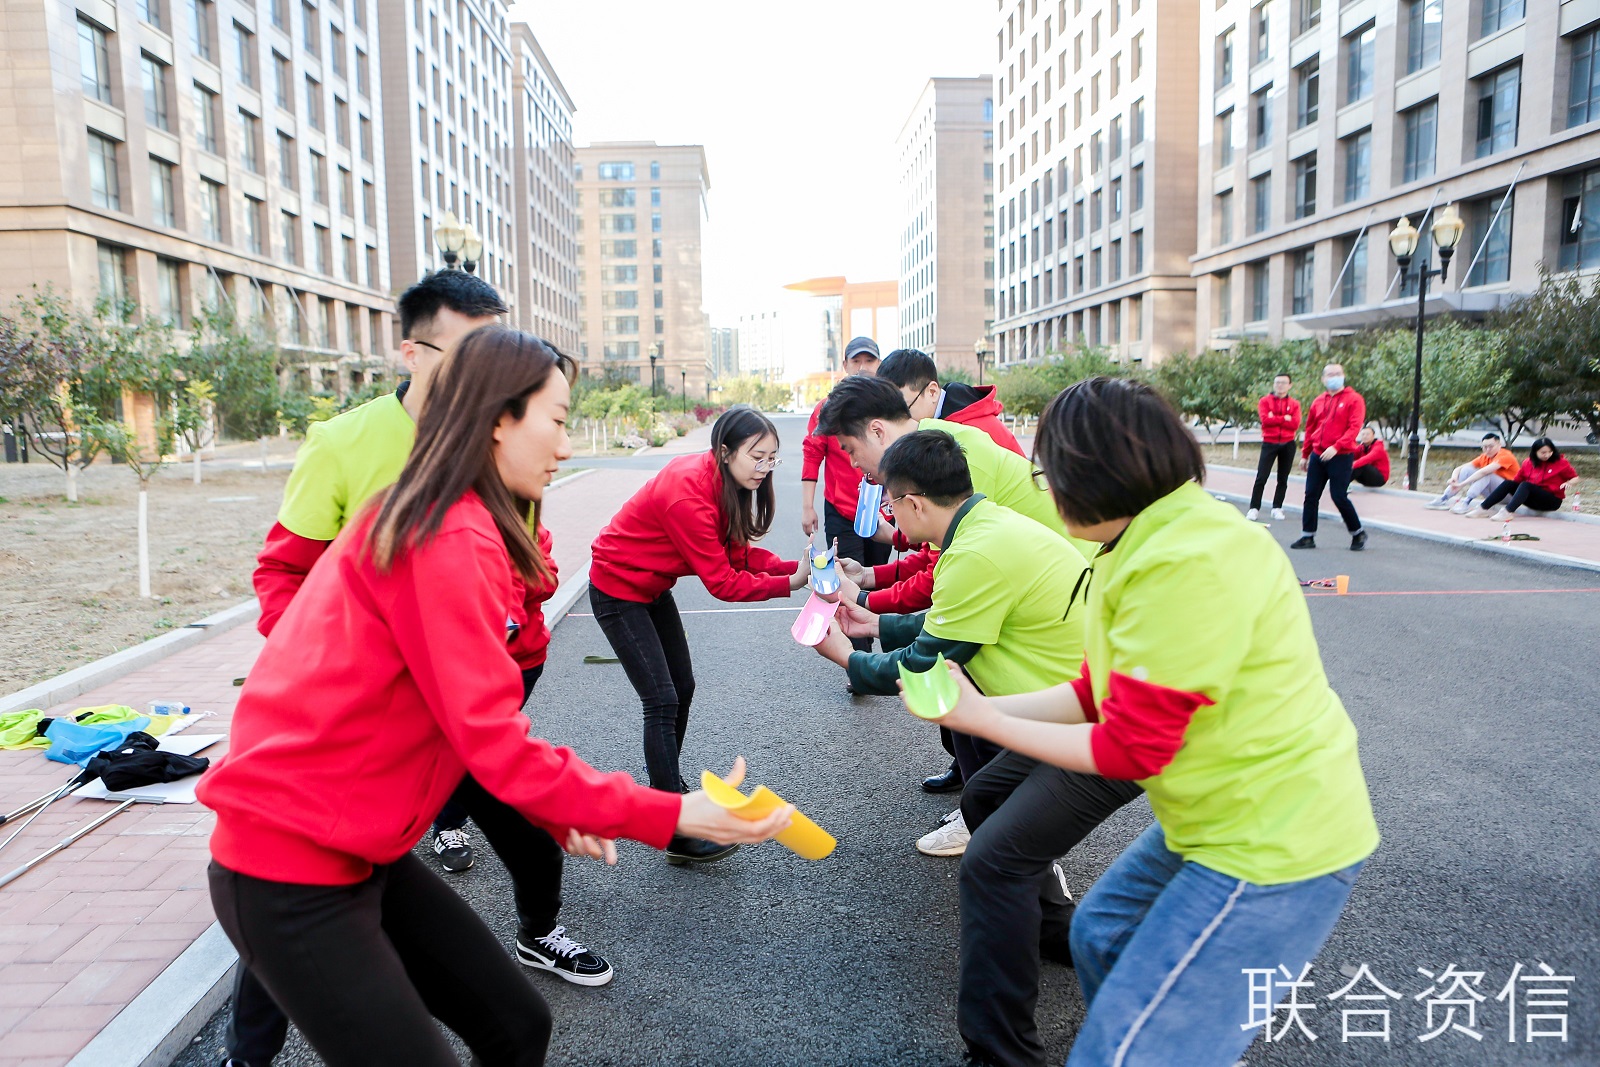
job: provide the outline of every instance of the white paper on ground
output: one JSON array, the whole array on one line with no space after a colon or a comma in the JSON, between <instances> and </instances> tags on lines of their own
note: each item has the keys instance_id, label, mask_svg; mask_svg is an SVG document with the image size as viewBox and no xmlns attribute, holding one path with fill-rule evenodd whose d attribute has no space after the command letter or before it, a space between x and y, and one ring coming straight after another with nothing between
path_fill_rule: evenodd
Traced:
<instances>
[{"instance_id":1,"label":"white paper on ground","mask_svg":"<svg viewBox=\"0 0 1600 1067\"><path fill-rule=\"evenodd\" d=\"M175 782L158 783L132 790L114 792L107 790L103 782L98 779L84 786L74 795L82 798L121 801L132 799L165 803L196 803L195 789L202 775L195 774ZM170 732L160 738L159 749L186 755L193 755L226 738L227 734L183 734L175 736Z\"/></svg>"}]
</instances>

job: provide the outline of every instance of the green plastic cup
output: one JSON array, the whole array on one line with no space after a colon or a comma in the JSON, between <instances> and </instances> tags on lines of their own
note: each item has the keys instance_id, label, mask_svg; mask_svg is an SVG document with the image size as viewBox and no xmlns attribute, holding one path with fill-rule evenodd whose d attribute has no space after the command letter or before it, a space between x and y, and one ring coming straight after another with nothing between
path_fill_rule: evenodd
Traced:
<instances>
[{"instance_id":1,"label":"green plastic cup","mask_svg":"<svg viewBox=\"0 0 1600 1067\"><path fill-rule=\"evenodd\" d=\"M903 663L897 664L907 704L913 714L930 721L944 717L955 707L959 699L959 687L949 672L942 654L937 654L934 665L927 671L919 673L908 671Z\"/></svg>"}]
</instances>

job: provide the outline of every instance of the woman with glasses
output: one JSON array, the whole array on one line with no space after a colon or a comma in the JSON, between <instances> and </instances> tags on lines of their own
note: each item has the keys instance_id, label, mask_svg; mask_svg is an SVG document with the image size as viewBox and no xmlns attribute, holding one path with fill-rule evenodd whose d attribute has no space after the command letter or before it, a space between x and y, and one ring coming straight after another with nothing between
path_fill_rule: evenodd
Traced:
<instances>
[{"instance_id":1,"label":"woman with glasses","mask_svg":"<svg viewBox=\"0 0 1600 1067\"><path fill-rule=\"evenodd\" d=\"M777 432L771 421L750 406L730 407L714 424L710 451L673 459L619 510L593 543L589 598L597 619L643 705L645 756L653 788L686 792L678 764L695 685L685 632L671 590L679 577L698 576L712 595L726 602L751 602L784 597L807 584L808 563L785 560L752 544L768 532L776 509L770 473L779 465ZM732 854L738 847L679 835L673 838L665 852L668 863L712 862Z\"/></svg>"}]
</instances>

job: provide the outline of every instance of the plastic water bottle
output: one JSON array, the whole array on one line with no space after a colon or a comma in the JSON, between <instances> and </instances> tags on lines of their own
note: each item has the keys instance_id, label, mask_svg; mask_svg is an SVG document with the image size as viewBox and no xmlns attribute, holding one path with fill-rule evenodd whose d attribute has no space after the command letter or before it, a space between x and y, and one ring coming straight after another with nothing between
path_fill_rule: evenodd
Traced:
<instances>
[{"instance_id":1,"label":"plastic water bottle","mask_svg":"<svg viewBox=\"0 0 1600 1067\"><path fill-rule=\"evenodd\" d=\"M1581 494L1575 491L1569 496L1570 504L1570 512L1577 515L1581 509Z\"/></svg>"},{"instance_id":2,"label":"plastic water bottle","mask_svg":"<svg viewBox=\"0 0 1600 1067\"><path fill-rule=\"evenodd\" d=\"M151 715L188 715L191 710L189 706L180 701L152 701L149 705Z\"/></svg>"},{"instance_id":3,"label":"plastic water bottle","mask_svg":"<svg viewBox=\"0 0 1600 1067\"><path fill-rule=\"evenodd\" d=\"M1508 520L1503 523L1503 526L1501 536L1501 541L1507 543L1511 541L1510 525L1510 521Z\"/></svg>"}]
</instances>

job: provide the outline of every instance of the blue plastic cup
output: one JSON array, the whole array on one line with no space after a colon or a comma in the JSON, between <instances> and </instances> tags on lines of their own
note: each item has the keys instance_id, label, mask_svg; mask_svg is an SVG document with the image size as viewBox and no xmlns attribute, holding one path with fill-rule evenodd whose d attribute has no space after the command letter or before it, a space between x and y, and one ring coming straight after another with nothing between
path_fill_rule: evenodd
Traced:
<instances>
[{"instance_id":1,"label":"blue plastic cup","mask_svg":"<svg viewBox=\"0 0 1600 1067\"><path fill-rule=\"evenodd\" d=\"M854 521L854 530L861 537L870 538L878 531L883 490L881 485L863 477L858 488L858 505Z\"/></svg>"}]
</instances>

